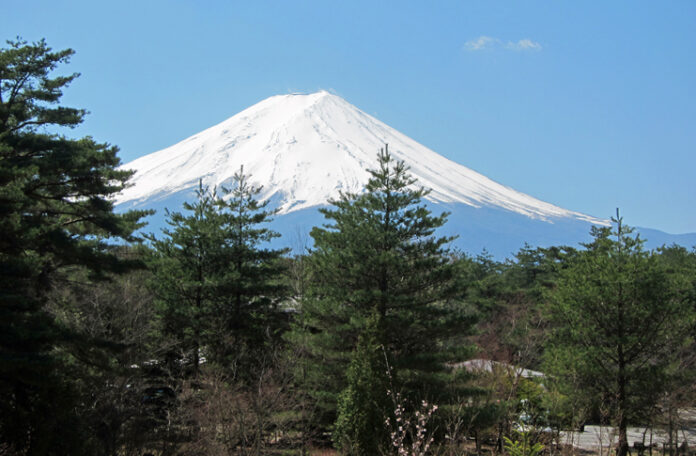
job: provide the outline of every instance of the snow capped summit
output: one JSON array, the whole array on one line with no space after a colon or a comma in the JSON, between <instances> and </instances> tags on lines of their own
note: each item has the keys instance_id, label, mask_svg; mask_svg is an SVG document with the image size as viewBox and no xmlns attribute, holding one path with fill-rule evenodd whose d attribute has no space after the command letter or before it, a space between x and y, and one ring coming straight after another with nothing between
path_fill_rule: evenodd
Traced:
<instances>
[{"instance_id":1,"label":"snow capped summit","mask_svg":"<svg viewBox=\"0 0 696 456\"><path fill-rule=\"evenodd\" d=\"M324 90L310 94L290 94L270 97L218 124L167 148L127 163L122 168L135 170L131 186L120 194L116 202L122 208L143 206L154 201L162 201L174 195L192 192L200 179L208 186L225 186L242 166L263 189L261 197L277 203L281 214L321 205L339 196L339 191L360 192L369 177L368 169L377 168L377 151L387 143L393 156L405 162L420 185L433 190L426 198L434 203L460 203L473 207L486 207L510 211L537 220L550 221L560 218L568 218L591 223L604 223L598 219L549 204L497 183L474 171L443 157L350 104L340 97Z\"/></svg>"},{"instance_id":2,"label":"snow capped summit","mask_svg":"<svg viewBox=\"0 0 696 456\"><path fill-rule=\"evenodd\" d=\"M200 179L208 186L227 186L242 165L256 185L263 185L262 199L270 199L279 212L269 227L282 235L275 246L280 247L297 244L298 252L306 248L311 228L326 222L316 209L339 197L341 191L359 193L369 179L368 169L377 168L377 152L387 144L392 155L406 163L419 185L431 189L427 203L434 213L449 211L448 223L438 231L441 235L456 236L451 246L469 253L479 253L484 249L499 259L507 258L526 244L533 246L571 245L589 241L590 226L594 224L608 225L608 221L560 208L509 188L438 154L355 107L332 93L321 91L311 94L293 94L273 96L212 127L167 148L127 163L122 168L136 170L130 184L116 199L116 211L138 208L158 210L148 220L148 231L157 230L165 226L165 208L179 210L183 201L192 201ZM689 247L696 243L696 234L676 236L645 228L639 228L642 237L648 239L648 249L673 242Z\"/></svg>"}]
</instances>

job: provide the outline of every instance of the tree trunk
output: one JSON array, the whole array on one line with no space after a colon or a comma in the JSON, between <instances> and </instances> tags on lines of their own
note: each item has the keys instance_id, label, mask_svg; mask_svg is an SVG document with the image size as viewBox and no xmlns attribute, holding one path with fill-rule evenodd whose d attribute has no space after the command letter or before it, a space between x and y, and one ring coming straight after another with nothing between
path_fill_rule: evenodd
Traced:
<instances>
[{"instance_id":1,"label":"tree trunk","mask_svg":"<svg viewBox=\"0 0 696 456\"><path fill-rule=\"evenodd\" d=\"M617 456L627 456L628 454L627 426L627 421L624 414L622 409L621 414L619 421L619 436L617 452Z\"/></svg>"},{"instance_id":2,"label":"tree trunk","mask_svg":"<svg viewBox=\"0 0 696 456\"><path fill-rule=\"evenodd\" d=\"M195 335L195 339L193 349L193 355L194 373L193 371L194 378L197 378L199 374L200 356L200 352L199 339L200 335L198 330L196 330Z\"/></svg>"},{"instance_id":3,"label":"tree trunk","mask_svg":"<svg viewBox=\"0 0 696 456\"><path fill-rule=\"evenodd\" d=\"M628 378L626 372L626 361L624 347L625 330L624 327L625 316L623 296L623 288L621 282L618 283L618 329L619 343L617 348L618 368L617 384L618 390L618 423L619 436L617 452L617 456L627 456L628 452L627 427L627 406L626 387L628 382ZM620 221L616 232L619 238L619 252L621 255L621 243L622 229ZM618 209L617 211L617 220L618 218Z\"/></svg>"}]
</instances>

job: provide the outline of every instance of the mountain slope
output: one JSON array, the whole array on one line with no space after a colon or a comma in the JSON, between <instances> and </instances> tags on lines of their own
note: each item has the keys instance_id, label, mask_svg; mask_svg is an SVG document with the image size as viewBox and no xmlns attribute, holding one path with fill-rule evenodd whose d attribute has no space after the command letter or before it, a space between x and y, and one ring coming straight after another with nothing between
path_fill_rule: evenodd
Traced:
<instances>
[{"instance_id":1,"label":"mountain slope","mask_svg":"<svg viewBox=\"0 0 696 456\"><path fill-rule=\"evenodd\" d=\"M339 196L339 191L360 192L368 178L367 169L376 167L376 152L387 143L395 157L405 161L421 185L432 190L428 200L438 203L461 203L475 207L495 207L546 221L566 217L601 224L598 219L549 204L499 184L474 171L445 158L358 109L336 95L323 91L307 95L284 95L268 98L221 123L170 147L128 163L123 167L136 170L132 187L123 192L116 202L121 205L139 206L142 202L159 200L196 187L200 178L208 185L225 185L242 165L255 181L264 184L263 199L273 198L282 213L326 204L328 200Z\"/></svg>"},{"instance_id":2,"label":"mountain slope","mask_svg":"<svg viewBox=\"0 0 696 456\"><path fill-rule=\"evenodd\" d=\"M590 226L608 221L557 207L495 182L476 172L443 157L353 106L338 96L321 91L313 94L280 95L269 98L210 128L167 148L125 164L122 168L135 170L132 185L116 198L117 209L146 208L158 210L146 230L156 232L163 226L164 208L178 210L183 202L191 200L200 178L207 186L225 186L242 166L256 184L264 186L261 198L270 200L280 211L271 227L283 235L275 244L299 248L308 243L310 228L324 222L316 208L324 206L344 192L360 192L369 177L367 170L377 168L377 151L388 143L392 155L408 164L419 185L432 189L427 202L433 212L450 211L449 221L440 233L459 235L453 246L471 253L478 253L485 248L497 258L509 257L527 242L532 246L573 245L589 240ZM696 235L674 236L645 228L651 247L673 242L689 247L696 243Z\"/></svg>"}]
</instances>

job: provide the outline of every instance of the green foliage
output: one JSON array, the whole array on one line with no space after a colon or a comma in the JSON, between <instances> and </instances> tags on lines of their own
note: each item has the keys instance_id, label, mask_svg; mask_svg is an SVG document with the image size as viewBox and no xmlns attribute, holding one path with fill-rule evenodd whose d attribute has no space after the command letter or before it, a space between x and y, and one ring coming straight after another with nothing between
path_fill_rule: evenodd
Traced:
<instances>
[{"instance_id":1,"label":"green foliage","mask_svg":"<svg viewBox=\"0 0 696 456\"><path fill-rule=\"evenodd\" d=\"M375 455L388 446L384 425L388 403L389 381L383 348L379 343L379 316L374 315L368 319L366 328L360 336L347 371L347 386L341 393L338 399L338 415L333 434L335 446L347 454L365 456Z\"/></svg>"},{"instance_id":2,"label":"green foliage","mask_svg":"<svg viewBox=\"0 0 696 456\"><path fill-rule=\"evenodd\" d=\"M502 278L506 264L495 261L485 250L474 258L461 253L456 260L456 274L462 291L466 299L483 318L500 310L501 303L503 298L503 282Z\"/></svg>"},{"instance_id":3,"label":"green foliage","mask_svg":"<svg viewBox=\"0 0 696 456\"><path fill-rule=\"evenodd\" d=\"M671 282L676 294L685 300L692 303L696 303L696 247L693 247L690 251L683 247L676 245L660 247L657 251L657 261L663 266L667 273L672 278Z\"/></svg>"},{"instance_id":4,"label":"green foliage","mask_svg":"<svg viewBox=\"0 0 696 456\"><path fill-rule=\"evenodd\" d=\"M171 368L175 371L182 358L191 362L193 371L197 372L200 361L200 351L205 343L204 337L208 318L212 315L216 300L221 299L220 286L221 272L231 261L220 248L224 246L222 227L223 221L218 209L218 195L200 184L196 194L198 200L194 203L184 203L184 210L191 212L188 216L179 212L167 213L170 229L163 230L161 240L151 236L153 255L150 266L154 274L150 285L157 299L162 335L177 342L168 356Z\"/></svg>"},{"instance_id":5,"label":"green foliage","mask_svg":"<svg viewBox=\"0 0 696 456\"><path fill-rule=\"evenodd\" d=\"M544 347L545 334L548 323L543 313L543 306L548 290L553 289L560 273L569 263L576 253L575 249L564 247L534 248L525 245L515 256L514 260L495 262L484 252L476 257L461 257L457 259L459 280L462 282L466 301L474 305L478 313L478 333L474 339L481 351L480 357L535 369L539 368Z\"/></svg>"},{"instance_id":6,"label":"green foliage","mask_svg":"<svg viewBox=\"0 0 696 456\"><path fill-rule=\"evenodd\" d=\"M504 437L505 449L510 456L537 456L541 454L545 446L538 442L532 444L530 440L530 435L526 432L519 433L521 440L512 440L506 436Z\"/></svg>"},{"instance_id":7,"label":"green foliage","mask_svg":"<svg viewBox=\"0 0 696 456\"><path fill-rule=\"evenodd\" d=\"M277 305L285 290L280 279L282 268L279 260L284 250L264 249L261 245L278 235L260 225L269 221L271 214L255 197L261 189L249 185L247 176L240 170L235 176L232 190L223 189L224 197L200 184L196 202L183 204L188 215L177 212L168 213L168 223L172 228L164 230L161 238L150 237L155 253L152 264L155 274L152 286L158 298L163 333L178 341L176 359L190 361L193 372L197 372L200 361L200 354L203 350L210 361L227 366L234 364L240 367L253 361L266 344L277 340L282 318Z\"/></svg>"},{"instance_id":8,"label":"green foliage","mask_svg":"<svg viewBox=\"0 0 696 456\"><path fill-rule=\"evenodd\" d=\"M71 373L71 385L80 401L73 406L72 413L82 419L82 438L96 449L94 453L112 455L137 451L164 426L164 420L151 405L142 402L148 387L162 384L151 361L160 350L154 330L155 322L151 295L146 285L149 273L140 269L125 274L113 275L105 282L90 282L84 271L78 270L70 274L68 282L58 284L52 291L47 308L59 324L82 337L82 343L71 348L66 357ZM121 247L118 256L136 258L143 256L142 245L137 248Z\"/></svg>"},{"instance_id":9,"label":"green foliage","mask_svg":"<svg viewBox=\"0 0 696 456\"><path fill-rule=\"evenodd\" d=\"M570 386L566 392L588 398L598 398L609 411L611 420L619 429L620 451L626 451L625 430L628 422L637 420L655 404L660 392L665 391L666 375L679 352L689 341L688 335L694 324L694 306L683 291L680 277L668 272L657 253L643 251L641 239L630 235L631 230L623 226L620 219L614 219L615 231L608 227L595 227L592 231L594 240L585 247L562 273L549 308L555 326L553 345L546 353L549 368Z\"/></svg>"},{"instance_id":10,"label":"green foliage","mask_svg":"<svg viewBox=\"0 0 696 456\"><path fill-rule=\"evenodd\" d=\"M40 454L80 454L89 445L79 433L84 423L69 412L77 401L73 386L72 369L67 365L69 353L86 346L80 335L57 323L46 308L49 292L61 279L63 270L84 267L91 279L103 278L106 273L124 271L134 264L130 261L119 259L114 253L115 247L109 240L131 241L133 232L143 211L114 215L112 197L122 189L131 173L117 168L120 164L116 147L98 143L91 138L72 139L53 133L59 127L74 127L81 124L85 111L59 105L62 91L78 74L52 77L51 73L74 54L70 49L54 52L42 41L31 44L17 40L0 50L0 269L2 276L0 283L0 439L17 450Z\"/></svg>"},{"instance_id":11,"label":"green foliage","mask_svg":"<svg viewBox=\"0 0 696 456\"><path fill-rule=\"evenodd\" d=\"M257 198L262 188L251 185L249 181L250 177L241 170L233 176L233 185L231 189L223 188L225 203L225 222L223 229L230 250L225 253L232 261L222 272L220 293L225 297L215 308L217 323L210 345L212 360L227 365L233 362L244 364L239 355L244 354L249 362L266 349L266 345L280 343L280 332L286 328L285 313L278 306L288 293L288 288L282 280L287 269L280 259L289 249L269 249L267 243L280 235L263 225L270 222L275 211L267 209L268 201L261 203Z\"/></svg>"},{"instance_id":12,"label":"green foliage","mask_svg":"<svg viewBox=\"0 0 696 456\"><path fill-rule=\"evenodd\" d=\"M427 192L423 189L414 189L414 181L403 162L395 161L386 150L379 154L380 168L372 171L365 193L358 195L347 194L333 202L334 208L321 210L332 223L311 231L315 244L309 262L311 281L307 298L303 301L298 324L290 339L296 344L301 344L308 355L306 359L304 385L316 398L324 424L335 419L337 394L346 388L346 372L353 352L372 314L378 315L380 323L378 343L384 347L394 370L395 382L410 392L445 392L449 377L444 363L463 359L468 353L467 346L461 343L471 325L471 318L454 298L458 295L454 264L446 247L450 239L434 236L435 229L445 223L446 215L433 216L420 202Z\"/></svg>"}]
</instances>

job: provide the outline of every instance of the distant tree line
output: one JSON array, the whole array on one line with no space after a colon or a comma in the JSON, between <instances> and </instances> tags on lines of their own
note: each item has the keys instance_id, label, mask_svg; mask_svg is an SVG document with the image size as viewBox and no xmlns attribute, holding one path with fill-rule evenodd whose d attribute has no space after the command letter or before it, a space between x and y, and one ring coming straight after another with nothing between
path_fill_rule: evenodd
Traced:
<instances>
[{"instance_id":1,"label":"distant tree line","mask_svg":"<svg viewBox=\"0 0 696 456\"><path fill-rule=\"evenodd\" d=\"M51 50L44 41L29 43L17 39L0 53L0 455L96 455L307 454L329 446L346 455L480 454L484 449L528 456L562 451L561 431L577 430L587 423L613 425L618 431L617 456L625 456L629 449L627 426L636 424L667 431L671 448L677 448L682 410L694 406L696 251L673 245L648 252L617 214L611 225L592 228L593 240L580 248L524 246L512 259L498 262L484 251L476 257L449 248L450 238L437 235L449 214L433 215L421 201L428 194L384 146L364 192L343 194L322 211L326 223L311 230L312 245L299 252L268 247L277 234L267 227L275 212L258 198L260 189L241 168L227 188L209 188L200 183L194 199L166 214L168 227L157 234L140 235L146 211L113 212L113 197L126 186L131 172L118 169L117 148L88 138L69 139L57 128L79 126L86 112L60 105L61 92L77 75L51 75L73 52ZM530 377L521 367L545 373Z\"/></svg>"}]
</instances>

